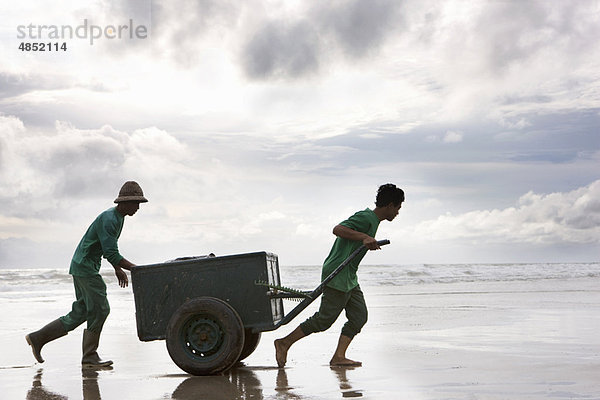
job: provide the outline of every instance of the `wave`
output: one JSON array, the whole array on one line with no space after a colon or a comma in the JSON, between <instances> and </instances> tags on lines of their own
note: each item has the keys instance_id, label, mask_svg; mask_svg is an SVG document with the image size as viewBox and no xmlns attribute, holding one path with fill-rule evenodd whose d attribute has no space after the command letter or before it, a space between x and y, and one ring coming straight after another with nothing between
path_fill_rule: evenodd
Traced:
<instances>
[{"instance_id":1,"label":"wave","mask_svg":"<svg viewBox=\"0 0 600 400\"><path fill-rule=\"evenodd\" d=\"M360 285L365 286L397 286L435 284L440 283L526 281L553 279L600 278L600 263L527 263L525 264L431 264L391 265L361 265L358 272ZM0 294L12 297L23 292L33 292L42 297L51 292L72 290L72 278L66 269L0 269ZM304 290L312 290L320 283L321 267L316 265L306 266L280 266L280 273L282 284ZM113 271L104 267L101 273L110 289L116 281Z\"/></svg>"},{"instance_id":2,"label":"wave","mask_svg":"<svg viewBox=\"0 0 600 400\"><path fill-rule=\"evenodd\" d=\"M72 278L67 271L56 269L5 269L0 271L0 284L3 288L6 285L19 285L26 283L34 284L38 282L53 283L59 283L71 282Z\"/></svg>"},{"instance_id":3,"label":"wave","mask_svg":"<svg viewBox=\"0 0 600 400\"><path fill-rule=\"evenodd\" d=\"M365 286L399 286L420 284L475 282L486 282L527 281L554 279L591 278L600 278L600 263L531 263L503 264L423 264L401 265L361 265L358 272L360 285ZM292 267L283 269L282 280L287 280L302 282L307 276L305 269L316 267Z\"/></svg>"},{"instance_id":4,"label":"wave","mask_svg":"<svg viewBox=\"0 0 600 400\"><path fill-rule=\"evenodd\" d=\"M566 263L531 263L527 264L426 264L406 266L400 265L390 266L392 265L379 266L372 268L369 274L360 277L374 285L379 281L387 285L395 285L412 284L470 282L479 282L531 281L536 280L581 278L600 277L600 263L584 263L580 264Z\"/></svg>"},{"instance_id":5,"label":"wave","mask_svg":"<svg viewBox=\"0 0 600 400\"><path fill-rule=\"evenodd\" d=\"M0 296L6 298L17 298L26 294L31 297L37 297L42 298L54 296L57 293L73 292L73 280L67 269L46 269L42 268L28 269L0 269ZM112 284L116 279L111 270L102 271L102 275L106 282Z\"/></svg>"}]
</instances>

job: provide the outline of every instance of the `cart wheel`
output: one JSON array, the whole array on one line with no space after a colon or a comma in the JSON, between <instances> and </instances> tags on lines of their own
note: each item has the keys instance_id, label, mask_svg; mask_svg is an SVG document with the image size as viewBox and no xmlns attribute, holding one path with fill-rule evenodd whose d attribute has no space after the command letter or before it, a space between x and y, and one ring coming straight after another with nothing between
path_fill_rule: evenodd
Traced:
<instances>
[{"instance_id":1,"label":"cart wheel","mask_svg":"<svg viewBox=\"0 0 600 400\"><path fill-rule=\"evenodd\" d=\"M261 337L261 332L253 333L251 329L245 329L245 336L244 345L241 353L237 361L241 361L248 357L251 353L252 354L257 347Z\"/></svg>"},{"instance_id":2,"label":"cart wheel","mask_svg":"<svg viewBox=\"0 0 600 400\"><path fill-rule=\"evenodd\" d=\"M208 375L217 374L227 370L238 360L244 346L244 333L243 324L237 312L228 304L220 299L209 297L200 297L188 301L178 308L169 321L166 338L167 349L173 361L183 370L194 375Z\"/></svg>"}]
</instances>

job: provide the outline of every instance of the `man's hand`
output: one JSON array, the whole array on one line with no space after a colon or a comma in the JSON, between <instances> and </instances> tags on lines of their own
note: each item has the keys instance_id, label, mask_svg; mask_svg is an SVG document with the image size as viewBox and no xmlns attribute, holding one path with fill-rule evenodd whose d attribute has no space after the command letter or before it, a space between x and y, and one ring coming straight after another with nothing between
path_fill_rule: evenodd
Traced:
<instances>
[{"instance_id":1,"label":"man's hand","mask_svg":"<svg viewBox=\"0 0 600 400\"><path fill-rule=\"evenodd\" d=\"M115 274L118 279L119 285L120 287L124 288L128 286L128 279L127 275L123 269L119 267L115 267Z\"/></svg>"},{"instance_id":2,"label":"man's hand","mask_svg":"<svg viewBox=\"0 0 600 400\"><path fill-rule=\"evenodd\" d=\"M114 266L116 270L116 268L122 268L131 271L131 269L135 267L136 265L124 258L122 258L118 265Z\"/></svg>"},{"instance_id":3,"label":"man's hand","mask_svg":"<svg viewBox=\"0 0 600 400\"><path fill-rule=\"evenodd\" d=\"M376 239L371 237L367 237L363 239L363 245L369 249L370 250L376 250L380 249L380 246L378 244Z\"/></svg>"}]
</instances>

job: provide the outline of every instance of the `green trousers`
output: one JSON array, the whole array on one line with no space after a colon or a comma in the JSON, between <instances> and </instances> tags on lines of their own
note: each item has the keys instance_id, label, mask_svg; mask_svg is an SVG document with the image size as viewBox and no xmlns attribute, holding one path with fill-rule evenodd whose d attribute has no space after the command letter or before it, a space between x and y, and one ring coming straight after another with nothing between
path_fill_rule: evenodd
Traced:
<instances>
[{"instance_id":1,"label":"green trousers","mask_svg":"<svg viewBox=\"0 0 600 400\"><path fill-rule=\"evenodd\" d=\"M368 315L367 309L363 294L359 286L348 292L344 292L328 287L324 289L319 310L312 316L299 325L305 335L326 330L335 322L344 309L348 320L344 325L342 329L342 335L352 338L359 333L367 321Z\"/></svg>"},{"instance_id":2,"label":"green trousers","mask_svg":"<svg viewBox=\"0 0 600 400\"><path fill-rule=\"evenodd\" d=\"M72 310L66 315L60 318L61 321L67 331L72 331L87 320L87 330L97 333L100 333L110 311L110 307L108 302L105 283L100 275L95 276L85 277L73 276L73 280L76 296L76 300L72 305Z\"/></svg>"}]
</instances>

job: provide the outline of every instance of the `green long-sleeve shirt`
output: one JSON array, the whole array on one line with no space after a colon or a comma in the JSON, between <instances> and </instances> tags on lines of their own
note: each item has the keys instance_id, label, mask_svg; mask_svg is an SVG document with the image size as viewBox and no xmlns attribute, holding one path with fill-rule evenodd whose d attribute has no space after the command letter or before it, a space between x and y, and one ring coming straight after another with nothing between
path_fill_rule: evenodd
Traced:
<instances>
[{"instance_id":1,"label":"green long-sleeve shirt","mask_svg":"<svg viewBox=\"0 0 600 400\"><path fill-rule=\"evenodd\" d=\"M99 274L101 263L102 256L113 265L117 265L123 258L119 252L117 242L122 230L124 221L124 216L119 213L115 206L103 212L95 219L86 232L80 242L73 256L70 267L69 273L74 276L91 276Z\"/></svg>"},{"instance_id":2,"label":"green long-sleeve shirt","mask_svg":"<svg viewBox=\"0 0 600 400\"><path fill-rule=\"evenodd\" d=\"M362 241L352 241L337 237L328 256L324 262L322 270L322 280L328 276L348 257L358 248L362 245ZM369 208L357 212L346 220L339 224L359 232L365 233L371 237L375 237L380 221L376 214ZM344 292L348 292L358 285L358 280L357 273L358 267L367 250L366 249L359 254L334 278L329 282L327 286Z\"/></svg>"}]
</instances>

